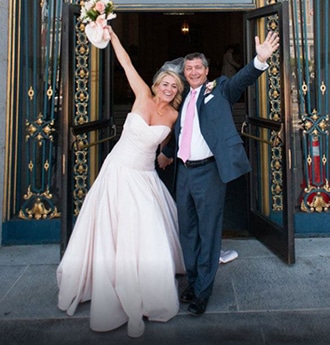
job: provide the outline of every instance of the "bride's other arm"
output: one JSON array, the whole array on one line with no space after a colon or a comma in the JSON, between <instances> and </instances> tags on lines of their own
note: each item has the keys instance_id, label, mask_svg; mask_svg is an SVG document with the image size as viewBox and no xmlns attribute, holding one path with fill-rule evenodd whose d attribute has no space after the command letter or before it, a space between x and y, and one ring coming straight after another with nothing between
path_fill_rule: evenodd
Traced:
<instances>
[{"instance_id":1,"label":"bride's other arm","mask_svg":"<svg viewBox=\"0 0 330 345\"><path fill-rule=\"evenodd\" d=\"M148 86L140 76L133 65L131 60L128 54L122 45L118 37L111 27L109 25L109 30L111 38L111 43L117 58L120 64L124 70L129 83L136 97L144 96L150 96L151 94L150 88Z\"/></svg>"}]
</instances>

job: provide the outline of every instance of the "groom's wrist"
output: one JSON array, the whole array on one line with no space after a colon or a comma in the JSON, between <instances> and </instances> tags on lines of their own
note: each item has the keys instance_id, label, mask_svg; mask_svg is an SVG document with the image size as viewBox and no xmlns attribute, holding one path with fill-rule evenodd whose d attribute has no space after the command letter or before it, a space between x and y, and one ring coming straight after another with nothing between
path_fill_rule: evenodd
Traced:
<instances>
[{"instance_id":1,"label":"groom's wrist","mask_svg":"<svg viewBox=\"0 0 330 345\"><path fill-rule=\"evenodd\" d=\"M260 57L257 55L254 59L254 67L257 69L262 71L266 70L269 66L266 61L261 61Z\"/></svg>"}]
</instances>

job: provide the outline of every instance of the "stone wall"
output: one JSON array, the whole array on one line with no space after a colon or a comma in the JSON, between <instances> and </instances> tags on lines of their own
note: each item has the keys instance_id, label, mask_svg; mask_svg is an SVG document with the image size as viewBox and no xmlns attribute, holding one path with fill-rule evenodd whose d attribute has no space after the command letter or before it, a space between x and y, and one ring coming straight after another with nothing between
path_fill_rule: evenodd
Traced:
<instances>
[{"instance_id":1,"label":"stone wall","mask_svg":"<svg viewBox=\"0 0 330 345\"><path fill-rule=\"evenodd\" d=\"M0 244L1 242L2 228L3 214L4 180L4 164L5 160L6 140L6 116L7 94L7 80L8 58L8 10L9 2L6 0L0 0L0 33L1 31L0 40L0 76L1 74L0 83L0 212L1 216L0 231Z\"/></svg>"}]
</instances>

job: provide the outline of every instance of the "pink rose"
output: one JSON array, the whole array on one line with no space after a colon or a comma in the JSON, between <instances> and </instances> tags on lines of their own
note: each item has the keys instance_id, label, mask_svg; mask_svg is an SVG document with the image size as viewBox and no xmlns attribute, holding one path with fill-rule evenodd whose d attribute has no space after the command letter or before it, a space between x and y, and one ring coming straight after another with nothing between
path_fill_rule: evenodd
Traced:
<instances>
[{"instance_id":1,"label":"pink rose","mask_svg":"<svg viewBox=\"0 0 330 345\"><path fill-rule=\"evenodd\" d=\"M95 10L97 10L100 14L104 13L105 9L105 7L104 3L101 2L101 1L97 1L99 2L96 2L95 6Z\"/></svg>"}]
</instances>

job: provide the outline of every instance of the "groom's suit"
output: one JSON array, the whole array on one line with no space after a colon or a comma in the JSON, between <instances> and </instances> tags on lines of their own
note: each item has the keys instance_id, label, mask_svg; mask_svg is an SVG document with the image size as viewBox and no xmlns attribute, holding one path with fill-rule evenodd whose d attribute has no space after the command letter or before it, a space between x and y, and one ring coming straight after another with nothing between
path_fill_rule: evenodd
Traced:
<instances>
[{"instance_id":1,"label":"groom's suit","mask_svg":"<svg viewBox=\"0 0 330 345\"><path fill-rule=\"evenodd\" d=\"M207 164L188 167L175 157L178 151L179 136L181 129L181 118L184 101L181 106L179 116L174 128L175 145L164 147L163 152L166 156L175 158L176 183L176 189L175 193L178 210L180 239L184 256L189 284L194 288L195 296L207 300L211 294L220 254L224 205L225 199L226 183L250 171L251 167L246 154L241 137L237 131L232 115L232 105L237 102L247 87L255 82L263 72L254 67L254 62L252 61L230 79L223 76L216 79L216 85L209 93L204 84L200 90L196 105L201 133L213 154L215 159L207 160Z\"/></svg>"},{"instance_id":2,"label":"groom's suit","mask_svg":"<svg viewBox=\"0 0 330 345\"><path fill-rule=\"evenodd\" d=\"M248 86L254 83L263 72L255 68L253 60L230 79L223 76L216 79L216 85L210 93L204 94L206 89L205 84L202 88L197 101L197 109L201 132L209 147L214 154L219 171L220 178L225 183L229 182L250 171L250 165L246 155L242 140L236 128L232 115L232 105L238 101L245 90ZM181 112L175 126L175 135L176 143L178 143L178 137L180 132Z\"/></svg>"}]
</instances>

